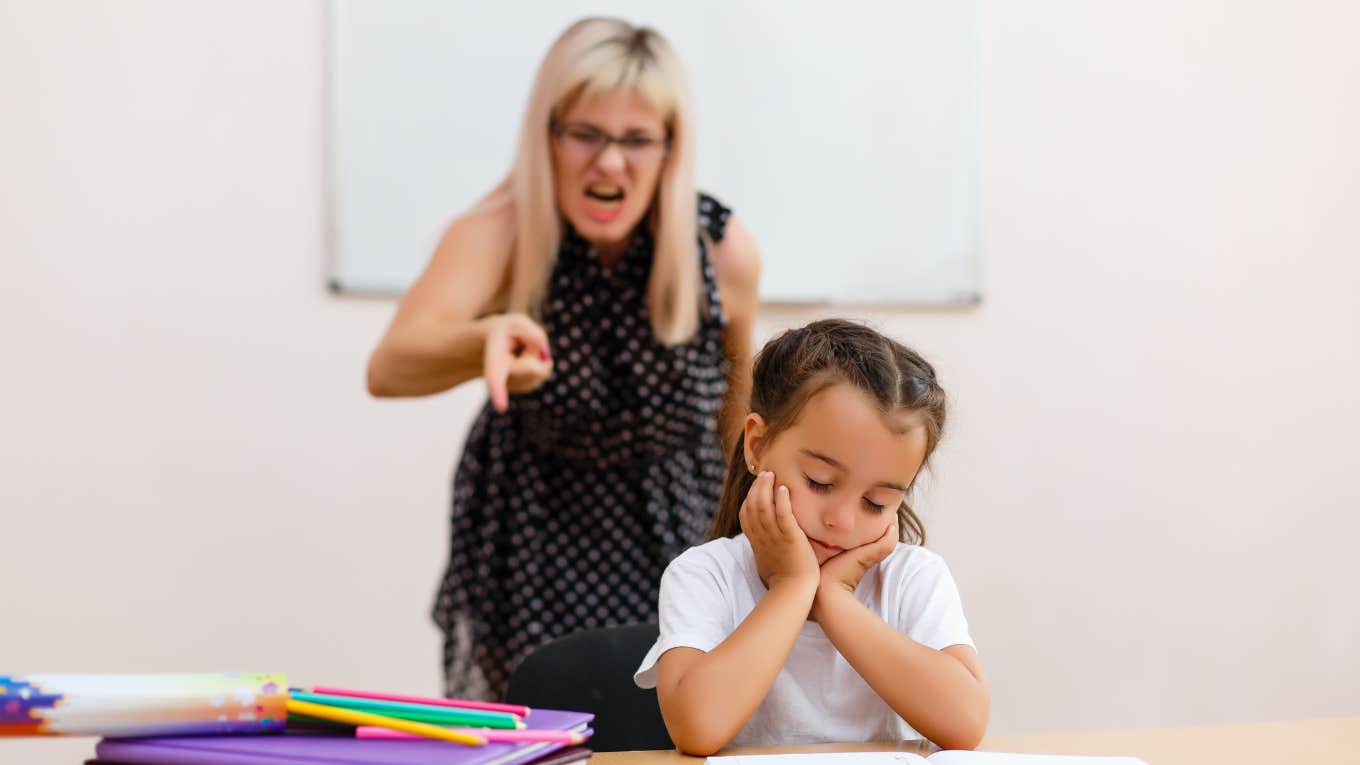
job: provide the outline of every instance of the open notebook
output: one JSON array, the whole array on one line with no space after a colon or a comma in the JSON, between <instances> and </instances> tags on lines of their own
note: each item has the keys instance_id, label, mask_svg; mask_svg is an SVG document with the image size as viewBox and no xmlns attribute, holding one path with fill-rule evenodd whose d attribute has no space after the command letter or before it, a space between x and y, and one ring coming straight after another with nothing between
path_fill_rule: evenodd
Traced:
<instances>
[{"instance_id":1,"label":"open notebook","mask_svg":"<svg viewBox=\"0 0 1360 765\"><path fill-rule=\"evenodd\" d=\"M1147 765L1143 760L1134 757L1084 756L1015 754L953 750L945 750L927 756L906 752L872 752L717 756L707 758L707 765Z\"/></svg>"},{"instance_id":2,"label":"open notebook","mask_svg":"<svg viewBox=\"0 0 1360 765\"><path fill-rule=\"evenodd\" d=\"M532 762L565 746L558 743L490 743L480 748L433 740L365 740L347 736L323 734L309 735L284 734L278 735L172 737L101 740L95 748L99 762L132 765L376 765L521 765ZM590 713L535 708L525 720L527 728L585 732L594 716Z\"/></svg>"}]
</instances>

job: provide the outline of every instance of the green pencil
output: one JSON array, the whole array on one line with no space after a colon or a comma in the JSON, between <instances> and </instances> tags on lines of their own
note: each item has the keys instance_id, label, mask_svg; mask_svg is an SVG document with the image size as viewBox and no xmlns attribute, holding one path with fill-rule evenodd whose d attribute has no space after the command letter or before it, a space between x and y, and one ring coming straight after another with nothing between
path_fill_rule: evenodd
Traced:
<instances>
[{"instance_id":1,"label":"green pencil","mask_svg":"<svg viewBox=\"0 0 1360 765\"><path fill-rule=\"evenodd\" d=\"M288 696L299 701L374 713L396 718L438 725L462 727L482 727L496 729L523 729L525 726L520 717L514 714L391 701L377 700L291 690Z\"/></svg>"}]
</instances>

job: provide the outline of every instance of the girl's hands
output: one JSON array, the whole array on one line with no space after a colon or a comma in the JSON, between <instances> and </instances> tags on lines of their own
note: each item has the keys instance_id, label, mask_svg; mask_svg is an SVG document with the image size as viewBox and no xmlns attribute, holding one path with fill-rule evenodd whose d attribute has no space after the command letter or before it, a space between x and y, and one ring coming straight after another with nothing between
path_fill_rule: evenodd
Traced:
<instances>
[{"instance_id":1,"label":"girl's hands","mask_svg":"<svg viewBox=\"0 0 1360 765\"><path fill-rule=\"evenodd\" d=\"M894 550L899 540L895 517L877 539L860 546L844 550L823 562L820 568L819 596L822 589L830 588L853 592L855 588L865 573L884 559Z\"/></svg>"},{"instance_id":2,"label":"girl's hands","mask_svg":"<svg viewBox=\"0 0 1360 765\"><path fill-rule=\"evenodd\" d=\"M481 320L485 335L483 357L483 373L494 409L501 413L508 410L508 394L527 392L539 387L551 374L553 366L550 356L548 338L543 328L524 314L509 313L489 316Z\"/></svg>"},{"instance_id":3,"label":"girl's hands","mask_svg":"<svg viewBox=\"0 0 1360 765\"><path fill-rule=\"evenodd\" d=\"M781 486L776 489L774 485L774 473L766 471L758 475L740 509L739 518L741 527L753 547L758 573L768 589L773 590L777 584L788 582L802 582L814 587L818 579L818 563L810 542L797 523L793 515L787 487Z\"/></svg>"}]
</instances>

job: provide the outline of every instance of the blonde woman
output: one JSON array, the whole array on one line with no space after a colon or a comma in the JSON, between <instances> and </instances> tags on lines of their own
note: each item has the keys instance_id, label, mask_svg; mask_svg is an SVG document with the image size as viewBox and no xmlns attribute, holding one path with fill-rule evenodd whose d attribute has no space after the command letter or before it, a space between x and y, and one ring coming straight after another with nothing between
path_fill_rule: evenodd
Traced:
<instances>
[{"instance_id":1,"label":"blonde woman","mask_svg":"<svg viewBox=\"0 0 1360 765\"><path fill-rule=\"evenodd\" d=\"M434 394L481 376L491 398L472 427L453 481L451 558L432 613L445 635L445 692L452 697L500 698L512 668L532 647L580 629L654 620L660 574L675 555L704 538L722 488L726 447L736 442L739 414L748 382L760 257L749 234L725 206L694 189L694 131L683 71L672 48L658 32L598 17L572 24L549 49L534 81L509 179L447 229L424 273L408 291L369 363L368 388L375 397Z\"/></svg>"}]
</instances>

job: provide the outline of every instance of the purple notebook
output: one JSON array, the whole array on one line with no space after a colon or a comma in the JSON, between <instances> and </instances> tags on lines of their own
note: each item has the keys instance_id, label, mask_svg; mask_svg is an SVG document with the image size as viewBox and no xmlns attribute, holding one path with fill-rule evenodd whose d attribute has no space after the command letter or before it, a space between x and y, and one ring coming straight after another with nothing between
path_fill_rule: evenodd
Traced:
<instances>
[{"instance_id":1,"label":"purple notebook","mask_svg":"<svg viewBox=\"0 0 1360 765\"><path fill-rule=\"evenodd\" d=\"M482 747L471 747L442 741L386 740L355 739L346 735L281 735L170 737L104 739L96 745L99 761L132 765L523 765L565 746L557 743L490 743ZM535 708L525 721L528 728L585 732L594 716L590 713Z\"/></svg>"}]
</instances>

